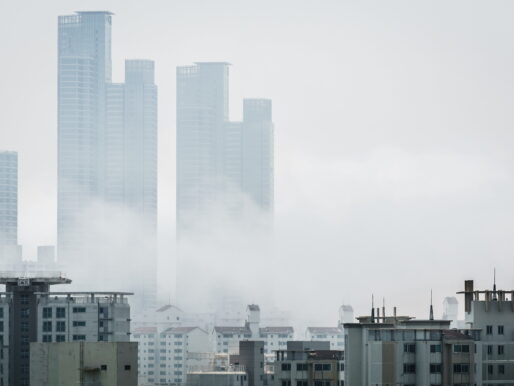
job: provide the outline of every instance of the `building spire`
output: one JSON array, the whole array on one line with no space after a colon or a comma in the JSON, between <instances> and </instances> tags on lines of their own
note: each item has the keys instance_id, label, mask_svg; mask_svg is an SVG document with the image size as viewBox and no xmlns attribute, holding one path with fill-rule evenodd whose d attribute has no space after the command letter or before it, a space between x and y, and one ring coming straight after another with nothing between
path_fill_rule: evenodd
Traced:
<instances>
[{"instance_id":1,"label":"building spire","mask_svg":"<svg viewBox=\"0 0 514 386\"><path fill-rule=\"evenodd\" d=\"M494 301L498 300L497 297L496 280L496 268L494 268L493 279L493 299Z\"/></svg>"},{"instance_id":2,"label":"building spire","mask_svg":"<svg viewBox=\"0 0 514 386\"><path fill-rule=\"evenodd\" d=\"M431 288L430 295L430 311L429 318L430 320L434 320L433 303L432 293L432 289Z\"/></svg>"},{"instance_id":3,"label":"building spire","mask_svg":"<svg viewBox=\"0 0 514 386\"><path fill-rule=\"evenodd\" d=\"M371 323L375 323L375 317L374 300L374 296L372 293L372 302L371 319Z\"/></svg>"}]
</instances>

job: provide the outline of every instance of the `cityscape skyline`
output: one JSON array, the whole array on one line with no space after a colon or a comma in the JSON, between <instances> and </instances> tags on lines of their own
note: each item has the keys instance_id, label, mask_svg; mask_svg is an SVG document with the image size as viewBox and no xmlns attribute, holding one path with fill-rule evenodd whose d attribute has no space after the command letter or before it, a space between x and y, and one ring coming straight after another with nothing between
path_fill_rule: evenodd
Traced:
<instances>
[{"instance_id":1,"label":"cityscape skyline","mask_svg":"<svg viewBox=\"0 0 514 386\"><path fill-rule=\"evenodd\" d=\"M355 278L368 267L374 267L369 280L378 285L386 280L377 273L393 265L411 286L430 288L429 280L408 275L413 266L420 272L442 263L471 276L496 264L500 272L511 268L505 256L510 256L512 246L506 230L510 228L511 160L508 145L511 139L509 64L513 58L501 48L509 46L510 26L496 7L485 7L476 2L448 4L421 2L403 7L396 1L387 9L375 3L378 14L369 11L366 4L326 2L324 10L302 3L295 9L295 17L287 18L287 1L272 8L265 31L259 28L262 18L244 18L243 6L226 1L228 13L216 22L206 23L205 16L196 14L198 3L181 7L181 13L145 10L115 2L90 4L92 9L112 9L116 16L113 81L121 81L124 57L149 57L157 61L156 82L166 106L160 109L161 164L165 169L160 172L160 223L163 234L174 234L174 153L174 82L176 66L204 60L224 60L233 63L231 75L231 120L239 121L240 101L244 96L272 98L274 102L274 120L277 127L277 199L276 212L279 256L273 264L277 270L287 270L292 256L306 268L309 256L319 255L317 265L301 272L302 281L310 282L309 273L326 276L331 285L330 300L336 304L347 291L362 293L364 284L349 279L336 286L336 279L343 274ZM55 97L55 16L81 8L80 4L57 2L42 9L39 18L28 15L26 21L41 33L35 34L20 29L15 48L6 33L8 62L1 64L9 94L2 93L2 101L12 106L1 119L3 131L2 148L20 152L20 244L27 246L25 258L33 258L36 245L54 245L54 187ZM25 54L14 50L35 40L39 67L34 72ZM10 5L4 3L7 27L20 18ZM160 258L166 260L174 245L165 239ZM404 293L402 302L415 310L418 306L412 296ZM367 308L368 298L361 295L355 307ZM276 291L281 303L290 301L286 292ZM152 10L174 10L157 1ZM391 298L398 292L388 286L384 297ZM447 291L452 287L449 278L440 278ZM398 25L410 33L398 36ZM256 5L256 11L264 11L267 3ZM165 36L170 40L165 46L157 36ZM472 266L464 264L469 258L478 262ZM501 83L489 77L498 72ZM228 28L211 28L222 22ZM480 52L488 51L487 62ZM217 10L207 4L206 12ZM483 24L472 23L476 16ZM32 114L23 114L32 105Z\"/></svg>"}]
</instances>

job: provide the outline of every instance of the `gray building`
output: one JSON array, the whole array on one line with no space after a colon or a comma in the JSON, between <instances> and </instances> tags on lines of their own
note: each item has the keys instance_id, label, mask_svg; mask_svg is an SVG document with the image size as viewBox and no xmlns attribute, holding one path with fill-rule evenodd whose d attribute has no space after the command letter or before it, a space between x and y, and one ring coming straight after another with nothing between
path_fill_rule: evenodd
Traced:
<instances>
[{"instance_id":1,"label":"gray building","mask_svg":"<svg viewBox=\"0 0 514 386\"><path fill-rule=\"evenodd\" d=\"M127 301L127 293L84 293L50 292L50 286L60 284L68 284L72 282L58 273L44 273L36 275L10 276L5 275L0 278L0 284L5 285L6 289L0 296L0 338L3 356L0 356L0 384L15 386L30 386L30 367L29 344L33 342L102 341L130 341L130 308Z\"/></svg>"},{"instance_id":2,"label":"gray building","mask_svg":"<svg viewBox=\"0 0 514 386\"><path fill-rule=\"evenodd\" d=\"M274 365L274 386L342 386L344 378L344 359L342 351L334 350L330 350L330 342L303 341L292 341L287 343L287 349L276 351L276 359Z\"/></svg>"},{"instance_id":3,"label":"gray building","mask_svg":"<svg viewBox=\"0 0 514 386\"><path fill-rule=\"evenodd\" d=\"M188 373L186 386L248 386L247 374L242 370L236 368L234 369L230 368L225 371L194 372Z\"/></svg>"},{"instance_id":4,"label":"gray building","mask_svg":"<svg viewBox=\"0 0 514 386\"><path fill-rule=\"evenodd\" d=\"M444 385L474 385L474 342L479 339L479 331L468 330L462 331L448 329L451 321L439 320L419 320L403 316L359 317L359 323L344 323L345 335L345 375L344 380L346 385L414 385L421 386Z\"/></svg>"},{"instance_id":5,"label":"gray building","mask_svg":"<svg viewBox=\"0 0 514 386\"><path fill-rule=\"evenodd\" d=\"M0 257L2 262L18 260L18 236L17 232L18 226L18 156L16 152L8 151L0 151Z\"/></svg>"},{"instance_id":6,"label":"gray building","mask_svg":"<svg viewBox=\"0 0 514 386\"><path fill-rule=\"evenodd\" d=\"M478 386L491 384L500 385L512 385L514 381L514 290L497 290L495 283L492 290L475 290L473 280L466 280L465 285L465 290L459 293L464 294L465 310L465 322L471 329L480 331L481 340L476 342L476 378L475 382Z\"/></svg>"},{"instance_id":7,"label":"gray building","mask_svg":"<svg viewBox=\"0 0 514 386\"><path fill-rule=\"evenodd\" d=\"M248 377L248 386L262 386L268 384L265 372L264 345L264 341L252 341L246 340L239 342L239 354L236 356L237 360L237 364L243 366L244 369Z\"/></svg>"},{"instance_id":8,"label":"gray building","mask_svg":"<svg viewBox=\"0 0 514 386\"><path fill-rule=\"evenodd\" d=\"M95 261L112 258L109 251L104 251L104 241L96 239L90 229L91 223L109 224L110 219L104 212L106 203L111 208L121 208L132 217L143 235L144 246L128 248L130 256L117 256L133 263L139 261L143 255L145 263L136 267L142 279L135 283L125 276L119 279L130 282L141 304L154 304L156 293L157 160L157 88L154 82L154 62L147 60L127 60L125 64L125 83L112 83L111 70L111 32L112 14L108 12L77 12L76 15L59 16L58 81L58 242L57 251L59 260L69 272L80 266L82 270L96 266ZM89 210L92 203L102 203L94 210Z\"/></svg>"},{"instance_id":9,"label":"gray building","mask_svg":"<svg viewBox=\"0 0 514 386\"><path fill-rule=\"evenodd\" d=\"M243 105L243 122L229 122L228 84L229 64L221 62L206 62L177 68L177 228L179 233L200 222L209 225L211 211L221 208L223 214L234 219L240 219L243 214L248 214L256 207L265 213L271 214L273 207L273 131L271 101L264 99L245 99Z\"/></svg>"},{"instance_id":10,"label":"gray building","mask_svg":"<svg viewBox=\"0 0 514 386\"><path fill-rule=\"evenodd\" d=\"M30 343L30 381L32 385L45 386L93 385L100 386L137 386L137 343L121 342L77 342L55 343L38 343Z\"/></svg>"}]
</instances>

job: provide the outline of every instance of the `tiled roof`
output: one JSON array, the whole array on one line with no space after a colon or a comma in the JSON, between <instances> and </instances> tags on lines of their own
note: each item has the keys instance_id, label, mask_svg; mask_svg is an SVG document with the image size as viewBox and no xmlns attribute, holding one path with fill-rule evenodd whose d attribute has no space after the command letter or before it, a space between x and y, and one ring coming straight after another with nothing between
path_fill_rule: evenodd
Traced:
<instances>
[{"instance_id":1,"label":"tiled roof","mask_svg":"<svg viewBox=\"0 0 514 386\"><path fill-rule=\"evenodd\" d=\"M157 328L155 327L141 327L134 329L132 332L132 334L153 334L157 333Z\"/></svg>"},{"instance_id":2,"label":"tiled roof","mask_svg":"<svg viewBox=\"0 0 514 386\"><path fill-rule=\"evenodd\" d=\"M289 326L279 327L272 327L274 326L270 327L260 328L259 330L261 334L271 334L275 333L282 334L293 334L294 332L294 328Z\"/></svg>"},{"instance_id":3,"label":"tiled roof","mask_svg":"<svg viewBox=\"0 0 514 386\"><path fill-rule=\"evenodd\" d=\"M341 329L337 327L307 327L307 330L312 334L338 334L343 333Z\"/></svg>"},{"instance_id":4,"label":"tiled roof","mask_svg":"<svg viewBox=\"0 0 514 386\"><path fill-rule=\"evenodd\" d=\"M222 326L217 326L213 329L217 332L222 333L243 334L251 334L251 330L248 328L243 326L243 327L238 326L232 327L234 326L226 326L228 327Z\"/></svg>"}]
</instances>

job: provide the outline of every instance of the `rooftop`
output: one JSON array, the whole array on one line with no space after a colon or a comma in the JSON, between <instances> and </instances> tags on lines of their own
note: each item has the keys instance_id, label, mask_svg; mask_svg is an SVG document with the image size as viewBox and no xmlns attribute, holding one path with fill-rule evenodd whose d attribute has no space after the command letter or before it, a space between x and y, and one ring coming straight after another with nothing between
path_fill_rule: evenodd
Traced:
<instances>
[{"instance_id":1,"label":"rooftop","mask_svg":"<svg viewBox=\"0 0 514 386\"><path fill-rule=\"evenodd\" d=\"M273 326L269 327L259 328L260 333L264 334L273 333L279 333L277 334L284 333L294 333L294 328L289 326L278 326L274 327Z\"/></svg>"},{"instance_id":2,"label":"rooftop","mask_svg":"<svg viewBox=\"0 0 514 386\"><path fill-rule=\"evenodd\" d=\"M16 284L20 286L26 286L33 282L40 283L46 283L51 285L58 284L70 284L72 281L64 276L61 272L44 271L36 272L26 272L8 271L0 272L0 284Z\"/></svg>"},{"instance_id":3,"label":"rooftop","mask_svg":"<svg viewBox=\"0 0 514 386\"><path fill-rule=\"evenodd\" d=\"M338 334L342 332L342 329L337 327L307 327L307 331L308 331L311 333L315 333L334 334Z\"/></svg>"}]
</instances>

